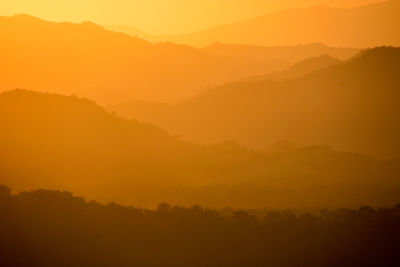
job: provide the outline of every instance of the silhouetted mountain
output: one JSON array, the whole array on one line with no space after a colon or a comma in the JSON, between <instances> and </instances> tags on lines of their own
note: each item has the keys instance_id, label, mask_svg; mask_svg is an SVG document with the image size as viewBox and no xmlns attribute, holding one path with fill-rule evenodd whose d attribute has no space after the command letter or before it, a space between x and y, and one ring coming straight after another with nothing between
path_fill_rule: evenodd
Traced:
<instances>
[{"instance_id":1,"label":"silhouetted mountain","mask_svg":"<svg viewBox=\"0 0 400 267\"><path fill-rule=\"evenodd\" d=\"M156 210L151 210L122 206L113 202L106 205L93 201L89 202L68 192L55 191L42 189L12 195L8 187L0 184L0 238L1 244L0 257L2 266L183 266L255 266L352 266L398 266L400 262L398 255L398 246L400 239L400 205L376 208L365 206L349 209L310 211L306 212L297 210L274 210L265 212L259 220L248 210L233 210L229 216L223 216L220 212L203 208L198 205L188 208L161 203Z\"/></svg>"},{"instance_id":2,"label":"silhouetted mountain","mask_svg":"<svg viewBox=\"0 0 400 267\"><path fill-rule=\"evenodd\" d=\"M0 92L16 88L28 88L35 90L77 95L90 98L103 103L112 104L130 100L164 101L172 102L194 96L205 88L233 80L261 74L287 67L291 64L285 60L269 60L270 58L232 57L215 55L206 51L172 43L155 44L120 33L113 32L89 22L80 24L66 23L55 23L42 20L26 15L19 15L11 17L0 17ZM306 58L309 54L304 54L301 58Z\"/></svg>"},{"instance_id":3,"label":"silhouetted mountain","mask_svg":"<svg viewBox=\"0 0 400 267\"><path fill-rule=\"evenodd\" d=\"M291 79L300 77L315 71L326 68L333 65L341 63L341 61L327 55L323 55L318 57L311 57L297 63L286 70L252 77L247 77L241 81L245 81L280 80ZM171 104L156 102L132 101L128 103L119 104L108 107L109 110L117 110L119 114L127 118L139 118L144 121L152 121L157 123L161 122L159 120L163 114L168 114L175 107ZM298 48L292 47L285 47L287 48L282 47L280 53L285 54L289 52L287 59L299 57L300 56L293 53L289 53L292 48L295 50ZM317 53L322 53L323 51L316 49L312 49L312 51L304 52L306 51L299 52L305 55L314 51ZM274 52L268 53L267 57L273 57L273 54L279 52L274 49ZM240 55L240 53L232 53L232 55ZM255 57L262 53L257 53ZM327 47L321 45L322 48Z\"/></svg>"},{"instance_id":4,"label":"silhouetted mountain","mask_svg":"<svg viewBox=\"0 0 400 267\"><path fill-rule=\"evenodd\" d=\"M270 47L250 45L242 45L214 43L201 49L212 55L234 58L248 58L260 61L275 61L283 66L283 63L290 64L294 64L311 57L316 57L324 55L328 55L343 60L347 59L357 54L361 50L354 48L347 48L329 47L323 44L317 43L313 43L305 45L279 46L270 46Z\"/></svg>"},{"instance_id":5,"label":"silhouetted mountain","mask_svg":"<svg viewBox=\"0 0 400 267\"><path fill-rule=\"evenodd\" d=\"M321 55L323 56L309 58L295 64L288 69L287 70L254 77L251 77L250 80L286 80L291 79L298 78L318 70L324 69L328 67L342 63L342 61L327 55Z\"/></svg>"},{"instance_id":6,"label":"silhouetted mountain","mask_svg":"<svg viewBox=\"0 0 400 267\"><path fill-rule=\"evenodd\" d=\"M152 40L167 41L201 47L216 42L239 44L250 44L267 46L276 45L291 45L317 42L332 46L355 47L368 47L386 45L400 45L400 34L399 23L400 1L396 0L383 2L352 8L332 8L325 5L320 5L308 8L292 9L274 13L270 13L257 17L230 24L221 25L189 34L179 35L153 36Z\"/></svg>"},{"instance_id":7,"label":"silhouetted mountain","mask_svg":"<svg viewBox=\"0 0 400 267\"><path fill-rule=\"evenodd\" d=\"M154 42L153 37L153 36L137 28L127 25L108 25L104 27L106 28L106 29L117 32L121 32L137 38L143 39L150 42Z\"/></svg>"},{"instance_id":8,"label":"silhouetted mountain","mask_svg":"<svg viewBox=\"0 0 400 267\"><path fill-rule=\"evenodd\" d=\"M157 124L173 133L178 134L186 139L198 142L212 143L228 139L250 147L265 148L280 140L289 140L300 146L318 144L329 144L340 150L362 152L387 157L398 157L400 149L400 109L400 90L400 77L398 73L400 66L400 48L382 47L364 51L352 59L342 64L338 64L309 74L300 78L280 82L267 80L234 82L212 89L192 99L165 109L158 114L150 113L143 109L135 109L135 114L128 114L129 106L123 108L113 107L121 114Z\"/></svg>"},{"instance_id":9,"label":"silhouetted mountain","mask_svg":"<svg viewBox=\"0 0 400 267\"><path fill-rule=\"evenodd\" d=\"M104 201L114 200L119 202L145 206L153 206L163 201L168 201L175 204L190 205L197 203L213 207L231 206L236 207L277 207L300 206L309 207L322 206L326 207L353 206L362 203L378 205L391 204L399 200L395 188L398 183L399 165L395 162L378 161L361 155L336 152L327 146L275 150L280 153L245 150L234 143L228 142L206 146L185 142L171 136L154 126L124 119L108 113L91 101L58 95L38 93L22 90L14 90L0 95L0 124L5 131L0 131L0 183L8 184L17 190L23 190L41 187L74 191L82 195Z\"/></svg>"}]
</instances>

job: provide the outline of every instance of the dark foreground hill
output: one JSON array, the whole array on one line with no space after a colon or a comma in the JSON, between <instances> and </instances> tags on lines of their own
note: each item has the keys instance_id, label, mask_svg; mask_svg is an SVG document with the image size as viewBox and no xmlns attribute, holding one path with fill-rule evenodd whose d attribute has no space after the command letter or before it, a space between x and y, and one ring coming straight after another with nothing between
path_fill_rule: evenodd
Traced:
<instances>
[{"instance_id":1,"label":"dark foreground hill","mask_svg":"<svg viewBox=\"0 0 400 267\"><path fill-rule=\"evenodd\" d=\"M289 140L300 146L323 144L331 144L335 149L365 153L382 157L399 157L400 149L400 77L400 48L388 47L380 47L363 51L357 56L341 64L337 64L308 74L298 78L286 79L298 75L295 70L276 74L261 78L230 83L212 89L192 99L173 106L158 105L149 109L143 103L139 105L133 104L113 107L118 113L156 124L186 139L198 142L209 143L232 140L249 147L263 149L280 140ZM313 65L309 62L305 65L297 65L303 73Z\"/></svg>"},{"instance_id":2,"label":"dark foreground hill","mask_svg":"<svg viewBox=\"0 0 400 267\"><path fill-rule=\"evenodd\" d=\"M247 211L235 211L232 216L226 217L215 211L196 206L189 208L160 204L156 210L146 210L138 208L126 207L113 203L103 205L96 202L88 202L67 192L40 190L11 195L8 187L0 186L0 266L316 266L399 266L398 247L400 240L400 205L388 208L375 209L365 206L358 209L322 210L315 213L294 212L289 210L269 212L258 220Z\"/></svg>"}]
</instances>

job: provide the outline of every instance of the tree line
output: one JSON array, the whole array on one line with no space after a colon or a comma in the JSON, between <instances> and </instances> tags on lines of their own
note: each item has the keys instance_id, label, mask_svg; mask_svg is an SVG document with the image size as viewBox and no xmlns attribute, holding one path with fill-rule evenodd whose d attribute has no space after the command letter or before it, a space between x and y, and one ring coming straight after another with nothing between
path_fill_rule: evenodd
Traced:
<instances>
[{"instance_id":1,"label":"tree line","mask_svg":"<svg viewBox=\"0 0 400 267\"><path fill-rule=\"evenodd\" d=\"M399 264L398 249L400 238L400 205L377 209L366 206L355 209L321 210L315 213L297 213L291 210L269 211L262 220L245 211L235 211L229 218L216 211L197 206L189 207L172 206L167 203L160 204L157 209L153 210L122 206L115 203L101 204L93 201L89 202L70 193L43 189L12 194L9 187L2 185L0 189L0 262L2 266L64 266L73 265L122 266L126 265L145 266L336 266L387 266Z\"/></svg>"}]
</instances>

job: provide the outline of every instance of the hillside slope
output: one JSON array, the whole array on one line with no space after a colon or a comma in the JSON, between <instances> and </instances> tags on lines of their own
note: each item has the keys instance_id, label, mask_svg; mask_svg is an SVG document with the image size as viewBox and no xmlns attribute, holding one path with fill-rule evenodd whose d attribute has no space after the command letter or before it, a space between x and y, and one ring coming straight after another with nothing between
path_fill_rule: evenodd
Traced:
<instances>
[{"instance_id":1,"label":"hillside slope","mask_svg":"<svg viewBox=\"0 0 400 267\"><path fill-rule=\"evenodd\" d=\"M322 56L308 58L297 63L290 67L289 69L282 71L271 73L250 78L250 80L287 80L301 77L316 71L328 68L328 67L336 65L343 62L335 58L328 55L320 55Z\"/></svg>"},{"instance_id":2,"label":"hillside slope","mask_svg":"<svg viewBox=\"0 0 400 267\"><path fill-rule=\"evenodd\" d=\"M206 51L186 46L169 43L155 44L120 33L116 33L89 22L80 24L66 23L53 23L26 15L18 15L11 17L0 17L0 92L18 88L26 88L39 91L66 94L74 94L81 97L87 97L103 104L112 104L135 100L175 102L194 96L208 87L253 75L258 75L290 66L292 61L283 58L282 53L276 57L253 58L249 57L235 57L213 54ZM308 54L302 54L300 58L308 57ZM349 56L355 54L350 51Z\"/></svg>"},{"instance_id":3,"label":"hillside slope","mask_svg":"<svg viewBox=\"0 0 400 267\"><path fill-rule=\"evenodd\" d=\"M0 124L7 131L0 131L0 184L8 184L18 191L39 188L48 188L74 191L89 198L104 201L114 201L147 207L153 207L163 201L184 205L200 204L212 207L283 207L296 206L313 207L327 205L324 207L355 206L361 204L388 204L397 202L398 166L396 162L379 161L361 155L337 152L326 146L284 149L280 146L269 152L245 150L232 143L223 143L207 146L188 143L171 136L154 126L124 119L108 113L91 101L58 95L37 93L23 90L16 90L0 94Z\"/></svg>"},{"instance_id":4,"label":"hillside slope","mask_svg":"<svg viewBox=\"0 0 400 267\"><path fill-rule=\"evenodd\" d=\"M227 84L210 90L192 99L167 108L149 110L133 104L113 109L122 114L154 123L186 139L200 142L211 143L226 140L233 140L247 146L262 149L282 140L288 140L300 145L329 144L340 150L368 153L385 157L398 157L400 149L400 116L400 90L400 77L398 71L400 67L400 48L382 47L364 51L351 60L311 73L299 78L282 81L260 80L250 81L246 80Z\"/></svg>"}]
</instances>

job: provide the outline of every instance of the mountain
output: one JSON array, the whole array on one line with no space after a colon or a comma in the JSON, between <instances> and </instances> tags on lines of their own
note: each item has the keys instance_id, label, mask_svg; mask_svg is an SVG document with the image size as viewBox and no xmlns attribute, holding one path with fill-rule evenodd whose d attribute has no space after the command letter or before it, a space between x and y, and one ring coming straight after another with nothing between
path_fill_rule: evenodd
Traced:
<instances>
[{"instance_id":1,"label":"mountain","mask_svg":"<svg viewBox=\"0 0 400 267\"><path fill-rule=\"evenodd\" d=\"M105 29L117 32L125 33L131 36L146 40L146 41L153 42L154 42L153 35L147 33L137 28L127 25L108 25L104 26Z\"/></svg>"},{"instance_id":2,"label":"mountain","mask_svg":"<svg viewBox=\"0 0 400 267\"><path fill-rule=\"evenodd\" d=\"M400 45L400 32L399 25L400 0L390 0L385 2L381 2L352 8L334 8L322 5L306 8L284 10L280 12L270 13L264 15L230 24L213 27L189 34L152 37L152 41L168 41L202 47L215 42L238 44L249 44L266 46L277 45L292 45L310 43L323 43L331 46L346 47L369 47L387 45Z\"/></svg>"},{"instance_id":3,"label":"mountain","mask_svg":"<svg viewBox=\"0 0 400 267\"><path fill-rule=\"evenodd\" d=\"M278 60L292 64L294 64L305 59L312 57L317 57L323 55L328 55L343 60L347 59L358 53L362 49L330 47L320 43L312 43L305 45L277 46L271 46L269 47L253 45L240 45L230 44L214 43L201 49L205 51L216 56L221 56L233 58L249 58L262 61L265 60Z\"/></svg>"},{"instance_id":4,"label":"mountain","mask_svg":"<svg viewBox=\"0 0 400 267\"><path fill-rule=\"evenodd\" d=\"M273 58L265 57L260 59L247 57L233 57L210 54L205 50L169 43L152 44L144 40L108 30L89 22L80 24L66 23L53 23L26 15L18 15L11 17L0 17L0 92L16 88L28 88L33 90L76 95L89 98L104 104L111 104L134 100L174 102L192 97L211 86L250 76L278 70L292 64L278 55ZM304 59L310 55L304 54Z\"/></svg>"},{"instance_id":5,"label":"mountain","mask_svg":"<svg viewBox=\"0 0 400 267\"><path fill-rule=\"evenodd\" d=\"M322 55L318 57L311 57L297 63L285 70L270 73L262 75L247 77L240 81L249 81L276 80L284 80L298 78L302 76L327 67L341 63L341 61L328 55ZM145 121L152 121L156 123L161 123L160 119L163 114L168 114L174 109L173 105L166 103L160 102L132 101L131 102L108 106L108 109L118 111L119 114L127 118L139 118ZM295 54L293 51L297 49L304 50L299 47L284 47L280 48L274 49L274 52L271 51L271 55L274 53L280 53L284 54L288 52L292 51L291 55L287 57L296 58ZM302 55L312 54L311 50L307 52L301 50ZM322 53L324 50L312 49L318 53ZM166 127L170 127L169 125L165 125ZM172 130L176 132L176 129ZM321 46L322 48L326 46Z\"/></svg>"},{"instance_id":6,"label":"mountain","mask_svg":"<svg viewBox=\"0 0 400 267\"><path fill-rule=\"evenodd\" d=\"M158 114L154 108L151 113L133 103L111 108L120 114L157 124L171 132L179 135L188 140L205 143L211 143L226 140L232 140L249 147L262 149L268 147L281 140L288 140L300 146L320 144L329 144L340 150L359 152L375 155L381 157L399 157L400 143L398 137L400 133L400 90L400 77L398 73L400 66L400 48L388 47L381 47L364 51L346 62L313 72L301 77L282 81L264 80L260 79L240 81L226 84L209 90L190 100L164 108Z\"/></svg>"},{"instance_id":7,"label":"mountain","mask_svg":"<svg viewBox=\"0 0 400 267\"><path fill-rule=\"evenodd\" d=\"M202 145L186 142L169 135L155 126L121 118L107 112L92 101L75 97L21 90L15 90L0 94L0 124L5 131L0 131L0 184L8 184L18 191L39 188L70 190L88 198L151 207L165 201L175 204L187 205L200 204L212 207L283 207L348 206L371 203L378 205L398 201L396 188L399 170L397 162L375 160L358 154L337 152L325 145L285 149L277 149L268 152L247 150L229 142L211 145Z\"/></svg>"},{"instance_id":8,"label":"mountain","mask_svg":"<svg viewBox=\"0 0 400 267\"><path fill-rule=\"evenodd\" d=\"M313 72L327 68L331 66L336 65L343 62L328 55L320 55L322 56L308 58L295 64L288 69L284 71L277 72L259 76L251 78L253 80L285 80L297 78Z\"/></svg>"}]
</instances>

